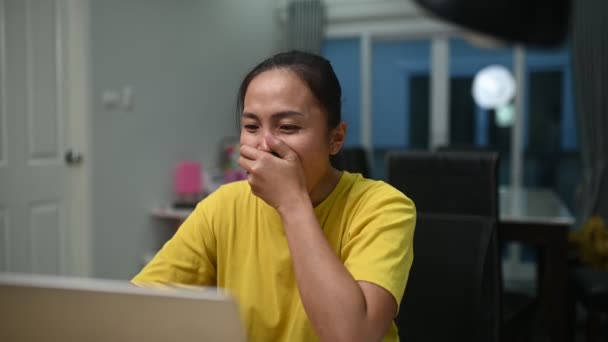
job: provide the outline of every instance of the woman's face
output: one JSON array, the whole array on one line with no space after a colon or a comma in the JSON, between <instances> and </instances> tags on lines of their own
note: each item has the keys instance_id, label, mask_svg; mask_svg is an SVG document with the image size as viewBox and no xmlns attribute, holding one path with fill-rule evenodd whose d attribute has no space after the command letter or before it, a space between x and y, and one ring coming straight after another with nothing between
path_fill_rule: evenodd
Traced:
<instances>
[{"instance_id":1,"label":"woman's face","mask_svg":"<svg viewBox=\"0 0 608 342\"><path fill-rule=\"evenodd\" d=\"M266 145L264 137L271 134L284 141L300 158L305 176L309 194L327 173L329 166L330 145L334 142L335 132L329 133L327 125L327 118L322 108L306 84L294 73L286 69L272 69L257 75L250 83L245 93L243 113L241 119L242 124L240 141L242 145L246 145L268 152L272 152Z\"/></svg>"}]
</instances>

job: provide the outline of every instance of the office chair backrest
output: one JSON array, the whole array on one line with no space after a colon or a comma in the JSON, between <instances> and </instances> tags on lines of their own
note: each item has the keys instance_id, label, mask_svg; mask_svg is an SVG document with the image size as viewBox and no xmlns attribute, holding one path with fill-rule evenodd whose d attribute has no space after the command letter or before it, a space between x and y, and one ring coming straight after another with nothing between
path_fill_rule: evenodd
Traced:
<instances>
[{"instance_id":1,"label":"office chair backrest","mask_svg":"<svg viewBox=\"0 0 608 342\"><path fill-rule=\"evenodd\" d=\"M497 220L498 210L498 188L497 181L498 153L481 151L461 152L400 151L392 151L387 154L387 181L413 200L419 213L433 213L473 215L491 217Z\"/></svg>"},{"instance_id":2,"label":"office chair backrest","mask_svg":"<svg viewBox=\"0 0 608 342\"><path fill-rule=\"evenodd\" d=\"M498 272L498 248L496 236L495 221L487 217L456 215L439 215L420 213L418 215L414 240L414 261L405 293L396 322L401 340L409 342L446 341L482 341L487 342L498 341L500 321L500 280Z\"/></svg>"}]
</instances>

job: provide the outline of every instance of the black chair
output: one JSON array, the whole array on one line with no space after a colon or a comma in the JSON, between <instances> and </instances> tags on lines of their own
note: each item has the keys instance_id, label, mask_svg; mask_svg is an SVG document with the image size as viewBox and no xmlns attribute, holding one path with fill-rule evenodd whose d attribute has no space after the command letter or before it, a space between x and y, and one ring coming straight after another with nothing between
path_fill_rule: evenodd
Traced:
<instances>
[{"instance_id":1,"label":"black chair","mask_svg":"<svg viewBox=\"0 0 608 342\"><path fill-rule=\"evenodd\" d=\"M572 306L571 311L573 321L575 318L575 302L580 302L587 312L587 314L584 331L585 331L585 341L590 342L600 342L600 314L608 314L608 271L579 266L572 268L571 275L571 294Z\"/></svg>"},{"instance_id":2,"label":"black chair","mask_svg":"<svg viewBox=\"0 0 608 342\"><path fill-rule=\"evenodd\" d=\"M370 176L368 159L365 150L361 147L345 147L335 156L331 160L332 164L336 169L341 170L347 171L353 173L358 173L362 174L364 178L369 178Z\"/></svg>"},{"instance_id":3,"label":"black chair","mask_svg":"<svg viewBox=\"0 0 608 342\"><path fill-rule=\"evenodd\" d=\"M500 296L499 255L496 234L495 221L487 217L458 215L440 215L421 213L417 216L416 230L414 236L414 250L415 256L405 293L396 322L401 340L409 342L445 341L494 342L499 340L500 312Z\"/></svg>"},{"instance_id":4,"label":"black chair","mask_svg":"<svg viewBox=\"0 0 608 342\"><path fill-rule=\"evenodd\" d=\"M407 195L414 201L418 213L423 213L484 216L498 222L498 177L497 173L499 160L498 153L490 151L452 151L448 152L412 151L392 151L387 154L387 182ZM532 322L536 311L535 299L524 294L507 291L503 293L501 300L502 341L525 341L530 339ZM502 286L502 270L500 262L498 268Z\"/></svg>"},{"instance_id":5,"label":"black chair","mask_svg":"<svg viewBox=\"0 0 608 342\"><path fill-rule=\"evenodd\" d=\"M387 154L387 182L407 195L414 201L418 212L473 215L489 217L496 219L498 215L498 189L497 178L498 154L494 152L441 152L419 151L392 151Z\"/></svg>"}]
</instances>

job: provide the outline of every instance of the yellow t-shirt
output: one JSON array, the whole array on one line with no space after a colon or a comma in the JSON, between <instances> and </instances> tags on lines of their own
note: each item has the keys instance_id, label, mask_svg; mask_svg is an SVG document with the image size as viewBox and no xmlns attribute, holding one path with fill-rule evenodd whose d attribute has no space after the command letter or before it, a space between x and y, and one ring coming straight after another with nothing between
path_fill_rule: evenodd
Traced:
<instances>
[{"instance_id":1,"label":"yellow t-shirt","mask_svg":"<svg viewBox=\"0 0 608 342\"><path fill-rule=\"evenodd\" d=\"M276 210L254 195L246 180L225 185L199 203L194 211L148 265L132 281L136 284L164 283L217 286L228 290L238 301L242 319L250 341L318 341L302 305L293 271L290 253L281 220ZM400 192L384 182L365 179L361 175L344 172L337 186L327 198L313 210L331 247L355 279L380 285L393 295L397 303L401 302L413 259L413 237L415 222L415 209L412 201ZM399 341L394 322L383 341Z\"/></svg>"}]
</instances>

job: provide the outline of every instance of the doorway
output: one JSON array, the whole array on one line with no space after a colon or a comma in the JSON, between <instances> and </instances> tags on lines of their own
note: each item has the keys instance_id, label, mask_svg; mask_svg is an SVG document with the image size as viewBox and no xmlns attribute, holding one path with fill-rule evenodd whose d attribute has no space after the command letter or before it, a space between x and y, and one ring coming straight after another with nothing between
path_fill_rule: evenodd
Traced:
<instances>
[{"instance_id":1,"label":"doorway","mask_svg":"<svg viewBox=\"0 0 608 342\"><path fill-rule=\"evenodd\" d=\"M0 5L0 127L0 271L10 272L65 275L90 275L89 211L88 178L89 169L86 165L88 99L87 2L70 0L1 0Z\"/></svg>"}]
</instances>

